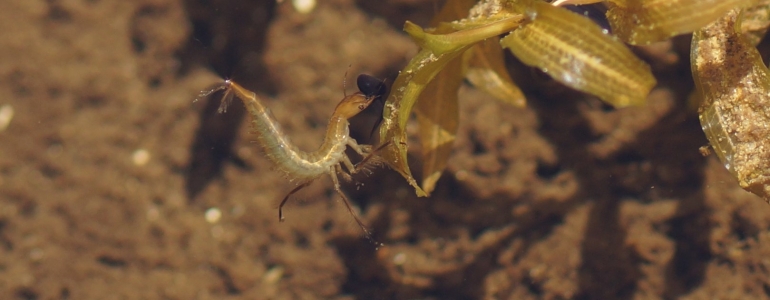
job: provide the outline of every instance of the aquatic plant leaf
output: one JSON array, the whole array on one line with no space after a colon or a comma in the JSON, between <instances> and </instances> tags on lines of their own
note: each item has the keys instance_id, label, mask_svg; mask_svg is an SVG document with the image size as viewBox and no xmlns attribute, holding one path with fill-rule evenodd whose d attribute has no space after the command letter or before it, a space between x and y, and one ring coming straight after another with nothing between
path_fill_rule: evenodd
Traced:
<instances>
[{"instance_id":1,"label":"aquatic plant leaf","mask_svg":"<svg viewBox=\"0 0 770 300\"><path fill-rule=\"evenodd\" d=\"M555 7L547 3L538 1L516 1L517 7L526 13L530 22L500 40L502 46L510 49L513 54L526 64L538 68L558 81L575 89L595 95L606 102L616 107L644 104L648 93L656 83L648 65L635 56L624 44L604 33L603 29L585 17L560 7Z\"/></svg>"},{"instance_id":2,"label":"aquatic plant leaf","mask_svg":"<svg viewBox=\"0 0 770 300\"><path fill-rule=\"evenodd\" d=\"M635 45L641 45L664 40L677 35L692 32L716 20L732 9L751 5L757 0L609 0L609 8L606 14L614 34L623 41Z\"/></svg>"},{"instance_id":3,"label":"aquatic plant leaf","mask_svg":"<svg viewBox=\"0 0 770 300\"><path fill-rule=\"evenodd\" d=\"M741 26L740 31L751 45L757 45L764 37L770 24L770 0L760 0L755 5L747 8L742 13Z\"/></svg>"},{"instance_id":4,"label":"aquatic plant leaf","mask_svg":"<svg viewBox=\"0 0 770 300\"><path fill-rule=\"evenodd\" d=\"M420 95L414 108L418 123L422 157L422 176L421 187L428 195L434 190L436 183L445 169L454 144L459 123L458 91L463 79L461 63L461 57L457 57L449 62L426 87ZM431 26L441 25L443 21L450 21L460 19L468 15L468 10L476 4L477 0L449 0L431 22ZM439 26L431 33L449 33L457 31L449 26Z\"/></svg>"},{"instance_id":5,"label":"aquatic plant leaf","mask_svg":"<svg viewBox=\"0 0 770 300\"><path fill-rule=\"evenodd\" d=\"M425 31L417 25L409 21L406 21L404 29L420 47L430 49L433 53L437 55L457 50L461 47L479 42L487 38L493 37L511 31L521 23L523 16L517 15L515 16L495 21L482 26L461 30L445 34L432 34Z\"/></svg>"},{"instance_id":6,"label":"aquatic plant leaf","mask_svg":"<svg viewBox=\"0 0 770 300\"><path fill-rule=\"evenodd\" d=\"M705 134L720 160L737 180L742 188L763 198L770 202L770 122L770 72L764 64L758 51L740 34L739 10L735 9L713 23L693 33L691 49L691 67L696 86L704 98L699 111L700 121Z\"/></svg>"},{"instance_id":7,"label":"aquatic plant leaf","mask_svg":"<svg viewBox=\"0 0 770 300\"><path fill-rule=\"evenodd\" d=\"M437 28L449 27L455 30L464 30L484 26L493 22L514 17L521 17L523 14L513 11L509 5L498 5L501 3L493 3L496 1L479 1L476 5L471 8L468 13L468 17L464 18L456 18L450 22L438 24Z\"/></svg>"},{"instance_id":8,"label":"aquatic plant leaf","mask_svg":"<svg viewBox=\"0 0 770 300\"><path fill-rule=\"evenodd\" d=\"M526 99L520 88L514 83L505 67L504 54L499 42L499 38L493 37L475 45L464 54L465 76L475 87L489 94L499 100L505 103L520 107L526 106Z\"/></svg>"},{"instance_id":9,"label":"aquatic plant leaf","mask_svg":"<svg viewBox=\"0 0 770 300\"><path fill-rule=\"evenodd\" d=\"M606 0L557 0L550 3L555 6L572 5L580 5L593 4L605 1Z\"/></svg>"},{"instance_id":10,"label":"aquatic plant leaf","mask_svg":"<svg viewBox=\"0 0 770 300\"><path fill-rule=\"evenodd\" d=\"M451 61L456 58L466 49L470 47L469 45L456 51L435 56L429 49L422 49L401 72L394 82L391 92L386 101L383 112L383 122L380 130L381 142L390 144L382 152L382 156L386 163L401 174L416 191L417 196L427 196L412 176L407 160L407 139L405 129L406 123L419 96L431 80Z\"/></svg>"},{"instance_id":11,"label":"aquatic plant leaf","mask_svg":"<svg viewBox=\"0 0 770 300\"><path fill-rule=\"evenodd\" d=\"M451 61L455 59L474 44L491 37L510 31L518 25L521 18L511 18L492 22L485 26L444 34L431 34L426 32L418 26L407 21L404 29L422 49L418 53L400 73L394 82L383 111L383 122L380 128L381 141L389 145L382 150L382 156L387 164L400 173L415 189L418 196L428 196L425 192L418 186L410 171L407 161L407 140L405 130L406 123L419 96L431 80Z\"/></svg>"},{"instance_id":12,"label":"aquatic plant leaf","mask_svg":"<svg viewBox=\"0 0 770 300\"><path fill-rule=\"evenodd\" d=\"M433 191L437 182L445 168L452 149L458 128L459 120L458 91L463 79L461 60L459 56L448 63L435 79L429 83L418 99L415 109L419 128L419 136L422 148L423 173L421 187L428 194Z\"/></svg>"}]
</instances>

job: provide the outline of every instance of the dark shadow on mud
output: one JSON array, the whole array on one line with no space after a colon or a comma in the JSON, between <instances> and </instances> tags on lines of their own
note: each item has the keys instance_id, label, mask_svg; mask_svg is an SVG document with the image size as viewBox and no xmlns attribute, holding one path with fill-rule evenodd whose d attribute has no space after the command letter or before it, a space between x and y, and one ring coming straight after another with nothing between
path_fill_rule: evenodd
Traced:
<instances>
[{"instance_id":1,"label":"dark shadow on mud","mask_svg":"<svg viewBox=\"0 0 770 300\"><path fill-rule=\"evenodd\" d=\"M666 285L664 295L665 299L675 299L690 292L702 284L704 279L707 265L713 256L710 250L710 233L713 225L709 218L709 213L704 201L704 193L696 193L682 201L677 210L676 217L669 222L670 231L666 234L676 241L676 251L672 260L667 269L665 281Z\"/></svg>"},{"instance_id":2,"label":"dark shadow on mud","mask_svg":"<svg viewBox=\"0 0 770 300\"><path fill-rule=\"evenodd\" d=\"M196 66L203 66L213 69L224 78L246 78L250 81L239 83L256 91L271 93L271 83L262 59L262 55L267 29L274 15L275 1L226 1L222 0L204 1L186 0L185 6L193 28L193 32L184 50L178 54L183 65L181 69L184 73ZM224 164L229 161L240 167L247 168L246 164L235 155L232 149L239 128L244 118L244 110L239 106L232 106L225 115L217 113L220 99L216 93L207 99L203 99L206 103L200 115L199 127L194 134L195 138L190 148L190 160L186 168L185 189L189 200L193 200L212 180L220 175Z\"/></svg>"},{"instance_id":3,"label":"dark shadow on mud","mask_svg":"<svg viewBox=\"0 0 770 300\"><path fill-rule=\"evenodd\" d=\"M407 281L401 282L393 279L389 271L389 267L382 264L377 251L389 251L384 249L375 250L371 244L359 237L341 237L332 240L349 271L347 280L343 286L343 293L354 295L356 299L412 299L430 297L438 299L482 299L486 275L498 266L499 257L515 237L521 242L513 259L521 258L530 247L551 233L554 227L563 223L564 212L571 210L576 202L569 200L556 205L547 202L533 203L528 213L512 223L508 213L518 203L504 196L493 196L485 202L471 201L477 197L451 176L447 175L440 180L431 198L418 198L412 194L412 190L396 172L378 172L370 179L379 183L359 192L354 198L365 198L372 195L379 195L382 207L382 213L371 222L374 239L387 245L391 243L415 243L419 240L454 240L458 228L468 228L474 238L491 230L500 230L500 235L494 244L473 255L472 260L431 276L432 284L428 287L418 287ZM406 210L410 216L407 227L412 229L409 234L394 241L390 241L380 234L399 224L391 224L387 216L389 211ZM397 190L403 188L409 191L408 197L399 196ZM412 170L420 170L419 165L411 165ZM490 210L490 205L495 205L494 209Z\"/></svg>"},{"instance_id":4,"label":"dark shadow on mud","mask_svg":"<svg viewBox=\"0 0 770 300\"><path fill-rule=\"evenodd\" d=\"M529 102L536 111L541 122L541 133L556 147L560 163L563 167L574 171L580 186L580 190L574 201L582 204L589 201L594 203L590 211L584 239L581 248L582 264L579 269L579 289L576 299L623 299L628 297L634 288L634 284L641 274L634 261L633 255L625 245L626 233L619 223L619 200L613 194L610 169L612 162L599 162L590 154L588 146L600 138L593 135L587 120L580 113L576 103L582 98L580 94L562 87L545 88L553 93L538 95L537 100ZM545 79L543 85L553 85L547 78L536 75L536 79Z\"/></svg>"},{"instance_id":5,"label":"dark shadow on mud","mask_svg":"<svg viewBox=\"0 0 770 300\"><path fill-rule=\"evenodd\" d=\"M483 296L484 275L492 271L503 248L513 239L524 239L523 245L515 256L521 256L534 244L550 234L555 227L562 224L564 216L577 206L590 201L592 205L581 249L582 264L579 270L577 299L629 299L640 288L636 285L642 277L643 258L627 244L628 234L620 222L620 200L647 202L662 198L682 199L674 218L667 222L665 232L676 244L675 254L667 269L665 296L673 298L686 293L703 283L707 263L711 258L708 242L712 227L703 201L704 159L698 152L699 147L706 144L695 114L687 108L684 100L693 86L680 78L689 75L687 70L670 75L678 78L658 78L663 82L682 85L668 88L674 92L679 102L653 126L637 134L636 139L603 158L597 158L589 148L603 137L593 134L588 121L577 105L587 97L552 82L547 76L535 71L529 76L514 76L522 85L532 88L529 105L537 112L541 125L540 133L556 146L559 160L556 166L538 167L538 175L545 178L564 169L575 171L581 190L571 198L558 204L548 203L534 204L530 213L517 220L513 232L493 247L484 250L471 263L432 278L435 284L428 288L420 288L392 280L387 274L388 268L379 263L370 245L353 240L339 239L333 241L350 271L344 290L360 299L404 299L430 296L442 299L477 299ZM400 209L408 211L411 217L409 227L419 231L420 236L412 235L399 242L415 242L428 236L437 239L450 239L449 228L463 226L470 228L474 235L486 230L510 225L511 221L484 209L481 204L468 200L475 197L450 175L442 178L432 198L398 197L394 191L396 186L406 186L399 176L391 172L377 185L379 189L367 192L393 200L383 201L384 211ZM654 174L633 174L640 164L648 164L657 170L676 170L684 175L673 179ZM385 232L392 225L382 216L375 221L375 232ZM494 202L498 211L509 211L510 198ZM529 290L537 295L542 289L534 284ZM640 181L624 182L633 176L641 177ZM478 212L469 222L468 212ZM442 206L442 214L437 215L436 208Z\"/></svg>"},{"instance_id":6,"label":"dark shadow on mud","mask_svg":"<svg viewBox=\"0 0 770 300\"><path fill-rule=\"evenodd\" d=\"M593 201L581 251L582 265L579 270L579 292L576 299L627 299L632 297L637 288L636 284L642 275L640 267L644 264L639 254L626 245L627 233L619 222L619 208L621 199L633 199L639 201L650 201L660 197L683 199L679 204L675 219L670 221L667 234L676 242L676 253L667 273L667 294L674 298L691 290L702 282L706 264L710 258L708 237L711 230L703 202L702 187L704 179L704 161L696 149L706 144L694 113L688 110L683 100L654 126L638 134L634 142L623 146L608 157L603 159L597 158L588 151L590 144L601 137L590 135L588 121L583 119L574 101L561 101L567 103L555 103L561 99L581 99L579 95L563 96L557 97L542 97L543 101L531 104L536 109L543 124L541 133L557 146L561 163L576 172L580 182L583 201ZM632 183L624 182L627 177L633 176L638 164L650 164L652 169L665 170L676 170L686 175L672 181L653 174L642 175L641 182ZM690 87L670 87L678 94L676 99L685 99L686 92ZM681 84L681 79L672 82Z\"/></svg>"}]
</instances>

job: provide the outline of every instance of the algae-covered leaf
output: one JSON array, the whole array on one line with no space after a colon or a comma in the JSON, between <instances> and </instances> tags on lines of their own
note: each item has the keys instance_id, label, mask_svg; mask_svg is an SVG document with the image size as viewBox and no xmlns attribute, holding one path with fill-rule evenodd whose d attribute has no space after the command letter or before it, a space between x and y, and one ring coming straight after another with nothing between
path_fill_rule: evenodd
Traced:
<instances>
[{"instance_id":1,"label":"algae-covered leaf","mask_svg":"<svg viewBox=\"0 0 770 300\"><path fill-rule=\"evenodd\" d=\"M636 45L646 44L667 39L676 35L692 32L716 20L733 8L745 7L757 1L755 0L609 0L609 8L606 15L615 35L625 42Z\"/></svg>"},{"instance_id":2,"label":"algae-covered leaf","mask_svg":"<svg viewBox=\"0 0 770 300\"><path fill-rule=\"evenodd\" d=\"M624 44L604 33L603 29L585 17L560 7L555 7L545 2L521 1L516 4L527 16L530 22L502 39L501 44L527 65L536 67L560 82L575 89L595 95L606 102L617 107L644 104L648 93L656 83L648 65L635 56Z\"/></svg>"},{"instance_id":3,"label":"algae-covered leaf","mask_svg":"<svg viewBox=\"0 0 770 300\"><path fill-rule=\"evenodd\" d=\"M751 7L746 8L742 13L742 18L740 31L751 45L757 45L764 37L770 24L770 0L760 0L756 4Z\"/></svg>"},{"instance_id":4,"label":"algae-covered leaf","mask_svg":"<svg viewBox=\"0 0 770 300\"><path fill-rule=\"evenodd\" d=\"M466 78L477 88L491 95L501 101L519 107L524 107L526 104L526 99L520 88L513 82L505 67L505 63L502 49L500 45L499 38L493 37L475 45L468 51L464 54L465 74Z\"/></svg>"},{"instance_id":5,"label":"algae-covered leaf","mask_svg":"<svg viewBox=\"0 0 770 300\"><path fill-rule=\"evenodd\" d=\"M699 110L700 121L707 138L719 158L744 189L770 201L770 112L770 72L763 62L760 53L737 31L740 27L739 10L735 9L717 21L693 33L691 52L691 66L695 83L704 100Z\"/></svg>"},{"instance_id":6,"label":"algae-covered leaf","mask_svg":"<svg viewBox=\"0 0 770 300\"><path fill-rule=\"evenodd\" d=\"M500 3L500 0L486 0L477 2L468 12L468 16L465 18L453 20L452 22L439 24L439 29L443 26L452 28L455 30L462 30L485 26L493 22L514 17L522 16L521 14L510 9L510 6Z\"/></svg>"},{"instance_id":7,"label":"algae-covered leaf","mask_svg":"<svg viewBox=\"0 0 770 300\"><path fill-rule=\"evenodd\" d=\"M452 149L459 123L458 90L462 82L463 76L461 65L461 59L458 57L449 62L434 80L430 82L420 96L415 108L419 129L419 137L422 145L423 169L423 176L421 186L424 191L429 194L433 191L437 182L445 168Z\"/></svg>"}]
</instances>

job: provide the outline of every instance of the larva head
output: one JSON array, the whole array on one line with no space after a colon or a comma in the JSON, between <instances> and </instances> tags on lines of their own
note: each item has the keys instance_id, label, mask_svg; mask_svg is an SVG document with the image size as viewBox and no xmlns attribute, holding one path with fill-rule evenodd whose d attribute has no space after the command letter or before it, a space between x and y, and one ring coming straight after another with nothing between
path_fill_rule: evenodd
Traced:
<instances>
[{"instance_id":1,"label":"larva head","mask_svg":"<svg viewBox=\"0 0 770 300\"><path fill-rule=\"evenodd\" d=\"M360 91L354 94L347 96L340 102L335 110L335 115L347 118L351 118L365 109L375 100L383 97L387 93L387 88L384 82L372 76L364 74L362 74L357 77L357 85Z\"/></svg>"},{"instance_id":2,"label":"larva head","mask_svg":"<svg viewBox=\"0 0 770 300\"><path fill-rule=\"evenodd\" d=\"M348 119L356 115L365 109L371 104L375 97L369 97L359 92L346 96L337 106L335 110L334 115L342 117Z\"/></svg>"}]
</instances>

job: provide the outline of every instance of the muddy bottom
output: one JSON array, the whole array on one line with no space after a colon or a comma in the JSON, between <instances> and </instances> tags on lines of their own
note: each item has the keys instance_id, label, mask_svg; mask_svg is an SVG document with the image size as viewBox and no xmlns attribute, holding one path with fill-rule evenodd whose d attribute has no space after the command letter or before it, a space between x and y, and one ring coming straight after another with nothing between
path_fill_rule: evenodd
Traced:
<instances>
[{"instance_id":1,"label":"muddy bottom","mask_svg":"<svg viewBox=\"0 0 770 300\"><path fill-rule=\"evenodd\" d=\"M354 92L356 74L367 73L391 81L418 49L400 29L406 19L425 26L438 5L432 1L321 1L311 14L300 14L286 1L101 0L0 0L0 110L14 112L9 124L0 131L0 292L4 299L632 299L765 299L770 291L770 206L741 189L714 156L702 157L697 148L707 144L694 112L686 104L692 85L688 63L689 36L637 51L652 65L660 85L649 95L648 106L613 110L595 98L569 90L508 57L514 76L528 94L528 108L514 108L470 87L460 89L461 125L449 165L431 198L418 198L396 172L382 167L343 188L381 247L366 239L325 176L293 197L284 208L285 222L279 222L277 204L295 185L273 170L249 132L241 104L235 103L218 115L219 98L196 99L198 93L229 77L260 94L297 147L309 151L321 144L329 116L344 92ZM375 106L352 120L352 135L366 144L379 112ZM419 144L412 143L414 170L419 170Z\"/></svg>"}]
</instances>

